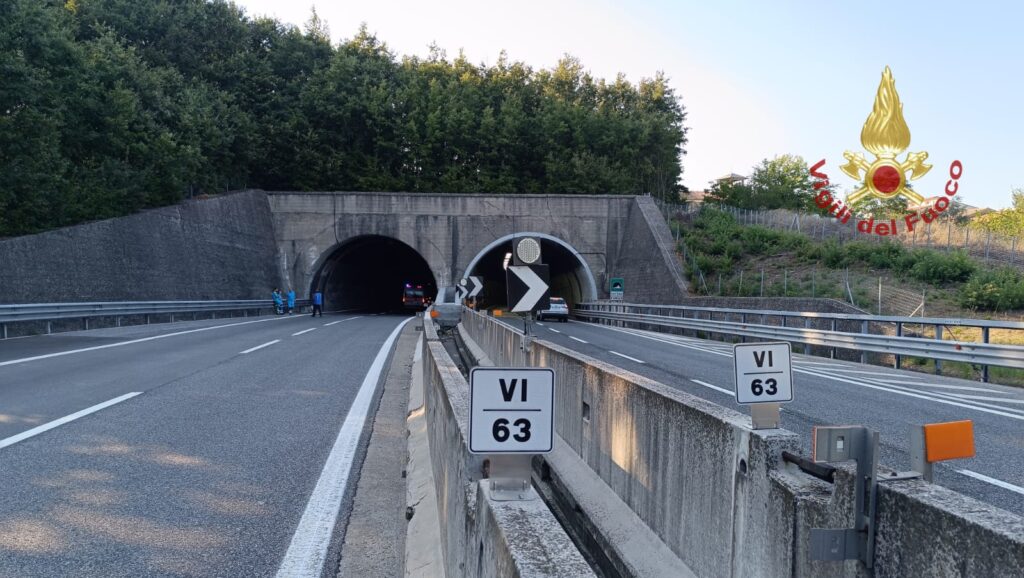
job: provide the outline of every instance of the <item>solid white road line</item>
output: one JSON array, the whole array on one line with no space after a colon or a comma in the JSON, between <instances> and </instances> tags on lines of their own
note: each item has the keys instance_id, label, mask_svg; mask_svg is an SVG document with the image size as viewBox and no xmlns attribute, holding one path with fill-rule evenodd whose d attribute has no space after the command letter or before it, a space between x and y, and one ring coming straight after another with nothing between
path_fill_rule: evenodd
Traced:
<instances>
[{"instance_id":1,"label":"solid white road line","mask_svg":"<svg viewBox=\"0 0 1024 578\"><path fill-rule=\"evenodd\" d=\"M106 408L141 394L143 392L132 392L82 410L7 438L0 440L0 449L7 447L24 440L30 438L57 427Z\"/></svg>"},{"instance_id":2,"label":"solid white road line","mask_svg":"<svg viewBox=\"0 0 1024 578\"><path fill-rule=\"evenodd\" d=\"M551 331L556 333L560 333L562 332L558 330L553 328L547 328Z\"/></svg>"},{"instance_id":3,"label":"solid white road line","mask_svg":"<svg viewBox=\"0 0 1024 578\"><path fill-rule=\"evenodd\" d=\"M535 323L539 326L545 326L544 323L542 323L538 321L538 322Z\"/></svg>"},{"instance_id":4,"label":"solid white road line","mask_svg":"<svg viewBox=\"0 0 1024 578\"><path fill-rule=\"evenodd\" d=\"M645 363L644 361L615 351L609 350L609 353L641 364Z\"/></svg>"},{"instance_id":5,"label":"solid white road line","mask_svg":"<svg viewBox=\"0 0 1024 578\"><path fill-rule=\"evenodd\" d=\"M914 385L937 388L958 390L994 393L1009 395L1008 393L993 389L977 387L955 385L913 381L886 379L885 383L901 384L910 385Z\"/></svg>"},{"instance_id":6,"label":"solid white road line","mask_svg":"<svg viewBox=\"0 0 1024 578\"><path fill-rule=\"evenodd\" d=\"M277 578L317 578L321 576L341 504L345 494L358 444L365 426L381 374L392 347L400 332L414 318L407 318L394 329L379 351L363 381L340 430L277 573Z\"/></svg>"},{"instance_id":7,"label":"solid white road line","mask_svg":"<svg viewBox=\"0 0 1024 578\"><path fill-rule=\"evenodd\" d=\"M913 379L924 379L924 377L919 378L915 376L885 372L869 371L852 369L848 368L844 368L845 373L859 374L886 377L897 377ZM917 382L909 382L913 384Z\"/></svg>"},{"instance_id":8,"label":"solid white road line","mask_svg":"<svg viewBox=\"0 0 1024 578\"><path fill-rule=\"evenodd\" d=\"M240 354L247 354L252 352L272 345L280 342L280 338L272 341L262 344L240 352Z\"/></svg>"},{"instance_id":9,"label":"solid white road line","mask_svg":"<svg viewBox=\"0 0 1024 578\"><path fill-rule=\"evenodd\" d=\"M336 321L335 321L324 324L324 327L330 326L343 322L355 319L359 319L363 316L356 316Z\"/></svg>"},{"instance_id":10,"label":"solid white road line","mask_svg":"<svg viewBox=\"0 0 1024 578\"><path fill-rule=\"evenodd\" d=\"M276 321L284 319L295 319L300 318L293 316L279 317L228 324L176 332L132 340L84 348L59 352L0 362L0 367L10 365L79 353L117 347L161 339L176 336L201 332L217 329L271 321Z\"/></svg>"},{"instance_id":11,"label":"solid white road line","mask_svg":"<svg viewBox=\"0 0 1024 578\"><path fill-rule=\"evenodd\" d=\"M899 395L932 401L938 403L979 411L991 414L1003 416L1024 421L1024 415L1008 412L1010 411L1000 411L978 406L935 397L924 393L918 393L913 390L901 388L895 386L887 387L880 385L874 385L866 382L847 379L833 375L819 373L803 369L793 369L795 371L824 378L829 380L847 383L864 387L892 393Z\"/></svg>"},{"instance_id":12,"label":"solid white road line","mask_svg":"<svg viewBox=\"0 0 1024 578\"><path fill-rule=\"evenodd\" d=\"M995 401L1003 403L1016 404L1024 404L1024 399L1014 399L986 396L952 393L948 395L958 398L972 400L991 401Z\"/></svg>"},{"instance_id":13,"label":"solid white road line","mask_svg":"<svg viewBox=\"0 0 1024 578\"><path fill-rule=\"evenodd\" d=\"M1024 487L1017 486L970 470L962 469L964 470L956 470L957 472L962 474L1017 493L1024 495Z\"/></svg>"},{"instance_id":14,"label":"solid white road line","mask_svg":"<svg viewBox=\"0 0 1024 578\"><path fill-rule=\"evenodd\" d=\"M690 381L709 388L720 392L730 396L735 396L735 392L730 390L725 389L711 384L703 381L694 379L690 379Z\"/></svg>"},{"instance_id":15,"label":"solid white road line","mask_svg":"<svg viewBox=\"0 0 1024 578\"><path fill-rule=\"evenodd\" d=\"M297 332L292 334L292 336L297 336L313 331L318 328L313 327L315 328L311 328Z\"/></svg>"},{"instance_id":16,"label":"solid white road line","mask_svg":"<svg viewBox=\"0 0 1024 578\"><path fill-rule=\"evenodd\" d=\"M582 339L578 338L574 336L568 336L571 337L569 338L581 343L587 344L588 342Z\"/></svg>"}]
</instances>

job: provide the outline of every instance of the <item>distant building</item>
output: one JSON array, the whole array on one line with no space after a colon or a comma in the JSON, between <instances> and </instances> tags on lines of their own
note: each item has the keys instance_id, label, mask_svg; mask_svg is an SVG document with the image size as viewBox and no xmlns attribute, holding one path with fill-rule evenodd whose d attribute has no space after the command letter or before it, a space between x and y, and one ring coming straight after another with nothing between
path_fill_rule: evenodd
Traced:
<instances>
[{"instance_id":1,"label":"distant building","mask_svg":"<svg viewBox=\"0 0 1024 578\"><path fill-rule=\"evenodd\" d=\"M713 185L717 183L747 184L748 177L734 173L729 173L710 182Z\"/></svg>"},{"instance_id":2,"label":"distant building","mask_svg":"<svg viewBox=\"0 0 1024 578\"><path fill-rule=\"evenodd\" d=\"M687 192L680 192L679 197L681 201L697 204L703 203L708 192L705 190L691 190Z\"/></svg>"}]
</instances>

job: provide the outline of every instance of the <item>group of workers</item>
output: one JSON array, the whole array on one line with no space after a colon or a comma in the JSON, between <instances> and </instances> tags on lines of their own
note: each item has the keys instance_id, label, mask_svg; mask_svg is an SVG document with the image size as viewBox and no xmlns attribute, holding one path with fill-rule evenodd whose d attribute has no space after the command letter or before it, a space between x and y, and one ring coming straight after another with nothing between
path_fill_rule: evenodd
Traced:
<instances>
[{"instance_id":1,"label":"group of workers","mask_svg":"<svg viewBox=\"0 0 1024 578\"><path fill-rule=\"evenodd\" d=\"M275 313L279 315L295 313L296 295L294 290L290 287L285 297L279 288L275 288L272 293L272 297L275 307ZM311 298L312 310L312 317L318 315L323 316L323 298L322 294L319 290L314 292Z\"/></svg>"}]
</instances>

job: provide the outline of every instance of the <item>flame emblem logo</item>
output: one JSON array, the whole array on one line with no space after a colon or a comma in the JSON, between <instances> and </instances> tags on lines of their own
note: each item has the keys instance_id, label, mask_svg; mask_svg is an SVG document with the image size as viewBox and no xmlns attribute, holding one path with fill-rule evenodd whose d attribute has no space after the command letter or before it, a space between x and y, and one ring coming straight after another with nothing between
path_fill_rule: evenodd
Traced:
<instances>
[{"instance_id":1,"label":"flame emblem logo","mask_svg":"<svg viewBox=\"0 0 1024 578\"><path fill-rule=\"evenodd\" d=\"M862 186L847 196L846 203L852 207L872 196L887 199L901 195L912 203L918 204L924 201L923 197L908 187L908 182L924 176L932 167L924 162L929 157L927 152L909 152L902 163L896 158L910 146L911 137L909 128L903 116L903 107L895 87L895 80L888 65L884 71L876 95L872 111L865 122L861 134L861 142L864 148L875 156L875 161L869 162L862 153L846 151L843 156L848 162L840 167L843 172L860 182Z\"/></svg>"}]
</instances>

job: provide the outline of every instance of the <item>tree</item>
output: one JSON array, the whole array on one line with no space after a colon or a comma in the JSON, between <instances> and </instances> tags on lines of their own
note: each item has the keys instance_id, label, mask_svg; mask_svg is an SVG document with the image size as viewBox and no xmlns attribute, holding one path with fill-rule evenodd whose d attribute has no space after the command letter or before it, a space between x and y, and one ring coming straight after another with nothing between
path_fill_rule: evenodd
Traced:
<instances>
[{"instance_id":1,"label":"tree","mask_svg":"<svg viewBox=\"0 0 1024 578\"><path fill-rule=\"evenodd\" d=\"M748 182L725 180L715 182L707 195L714 201L740 208L753 209L808 209L814 205L815 191L807 163L799 156L784 154L771 159L764 159L759 165L755 166Z\"/></svg>"},{"instance_id":2,"label":"tree","mask_svg":"<svg viewBox=\"0 0 1024 578\"><path fill-rule=\"evenodd\" d=\"M1006 236L1015 237L1024 236L1024 189L1018 188L1011 191L1012 207L983 215L972 220L970 225L975 228Z\"/></svg>"}]
</instances>

